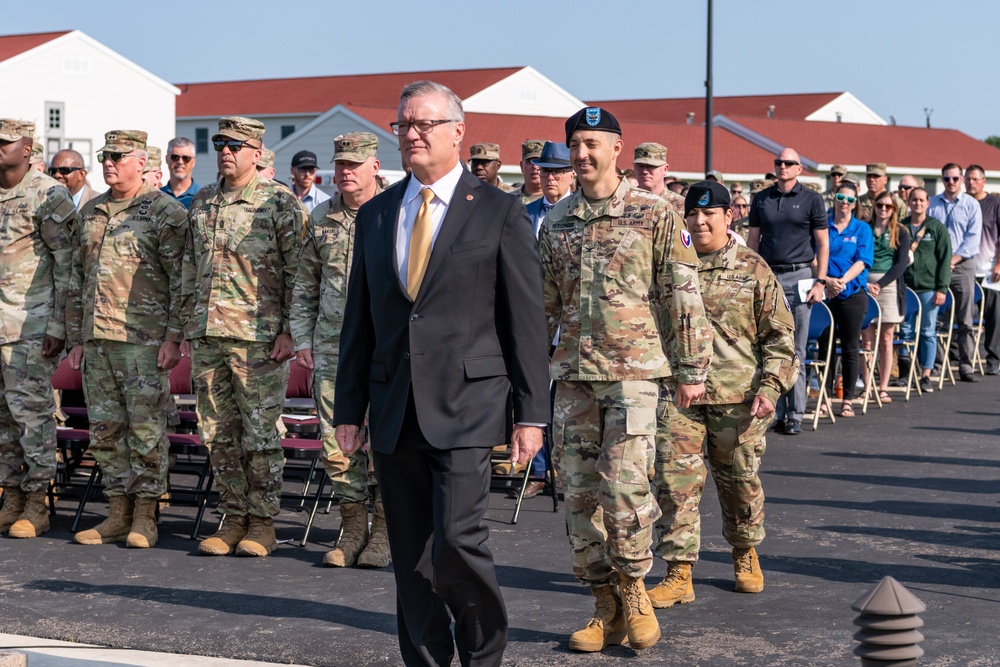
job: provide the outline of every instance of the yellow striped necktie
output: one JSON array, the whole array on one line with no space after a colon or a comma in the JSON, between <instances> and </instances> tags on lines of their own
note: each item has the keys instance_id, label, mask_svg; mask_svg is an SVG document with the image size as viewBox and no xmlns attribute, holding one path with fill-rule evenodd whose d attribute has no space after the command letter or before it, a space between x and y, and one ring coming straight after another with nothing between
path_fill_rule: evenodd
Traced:
<instances>
[{"instance_id":1,"label":"yellow striped necktie","mask_svg":"<svg viewBox=\"0 0 1000 667\"><path fill-rule=\"evenodd\" d=\"M433 191L429 188L424 188L420 191L420 195L423 200L415 219L411 234L408 260L407 283L407 289L411 299L415 299L418 293L428 265L431 247L432 233L432 220L430 206L430 202L434 197Z\"/></svg>"}]
</instances>

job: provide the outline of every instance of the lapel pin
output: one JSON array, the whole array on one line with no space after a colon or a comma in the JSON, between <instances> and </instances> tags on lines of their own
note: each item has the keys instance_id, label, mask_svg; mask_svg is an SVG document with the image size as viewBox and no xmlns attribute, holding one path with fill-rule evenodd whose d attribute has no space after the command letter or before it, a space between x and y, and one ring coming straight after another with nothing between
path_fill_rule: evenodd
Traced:
<instances>
[{"instance_id":1,"label":"lapel pin","mask_svg":"<svg viewBox=\"0 0 1000 667\"><path fill-rule=\"evenodd\" d=\"M473 195L471 194L467 194L466 196L466 200L468 201L472 201L473 199Z\"/></svg>"}]
</instances>

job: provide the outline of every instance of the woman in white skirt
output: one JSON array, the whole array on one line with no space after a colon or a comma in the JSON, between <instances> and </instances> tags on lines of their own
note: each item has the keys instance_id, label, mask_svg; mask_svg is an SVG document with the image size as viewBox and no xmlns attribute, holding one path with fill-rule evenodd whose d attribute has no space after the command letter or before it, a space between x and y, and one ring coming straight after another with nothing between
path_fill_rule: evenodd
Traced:
<instances>
[{"instance_id":1,"label":"woman in white skirt","mask_svg":"<svg viewBox=\"0 0 1000 667\"><path fill-rule=\"evenodd\" d=\"M868 291L877 301L881 309L881 328L877 333L873 325L862 332L865 349L872 349L877 339L878 355L879 395L883 403L892 402L888 389L893 360L893 340L895 327L905 319L905 288L903 282L903 275L908 265L908 255L910 240L908 231L899 221L906 211L897 211L892 194L886 190L875 198L871 224L874 240L874 260L868 275Z\"/></svg>"}]
</instances>

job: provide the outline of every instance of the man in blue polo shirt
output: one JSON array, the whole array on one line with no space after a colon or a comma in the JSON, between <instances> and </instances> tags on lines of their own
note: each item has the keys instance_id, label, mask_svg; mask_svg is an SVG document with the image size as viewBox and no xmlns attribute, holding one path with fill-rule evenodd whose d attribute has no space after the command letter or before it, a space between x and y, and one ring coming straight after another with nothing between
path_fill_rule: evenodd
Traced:
<instances>
[{"instance_id":1,"label":"man in blue polo shirt","mask_svg":"<svg viewBox=\"0 0 1000 667\"><path fill-rule=\"evenodd\" d=\"M821 195L799 184L797 178L802 172L801 158L795 150L785 147L774 160L776 184L757 193L753 198L749 213L748 246L759 253L769 265L781 285L795 320L795 351L800 360L805 360L811 304L823 301L829 254L828 220ZM803 361L795 387L780 398L776 406L776 430L789 435L799 434L806 403L806 366ZM805 301L799 295L799 281L813 279L817 280L808 292ZM812 266L814 256L817 261L815 272Z\"/></svg>"},{"instance_id":2,"label":"man in blue polo shirt","mask_svg":"<svg viewBox=\"0 0 1000 667\"><path fill-rule=\"evenodd\" d=\"M162 187L161 191L171 195L188 209L195 194L199 191L201 186L194 181L192 175L196 163L195 146L191 140L184 137L176 137L169 142L167 148L167 164L170 174L168 183Z\"/></svg>"}]
</instances>

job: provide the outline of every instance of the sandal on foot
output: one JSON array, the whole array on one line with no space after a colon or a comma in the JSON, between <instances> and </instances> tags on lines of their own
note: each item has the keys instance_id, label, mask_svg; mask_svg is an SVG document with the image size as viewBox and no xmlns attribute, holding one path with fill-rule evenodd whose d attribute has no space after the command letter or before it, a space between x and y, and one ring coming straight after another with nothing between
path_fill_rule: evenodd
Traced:
<instances>
[{"instance_id":1,"label":"sandal on foot","mask_svg":"<svg viewBox=\"0 0 1000 667\"><path fill-rule=\"evenodd\" d=\"M879 399L882 404L888 403L892 403L892 399L888 391L882 389L879 393Z\"/></svg>"},{"instance_id":2,"label":"sandal on foot","mask_svg":"<svg viewBox=\"0 0 1000 667\"><path fill-rule=\"evenodd\" d=\"M855 417L855 414L853 406L851 402L843 402L839 416L843 418L851 418Z\"/></svg>"}]
</instances>

